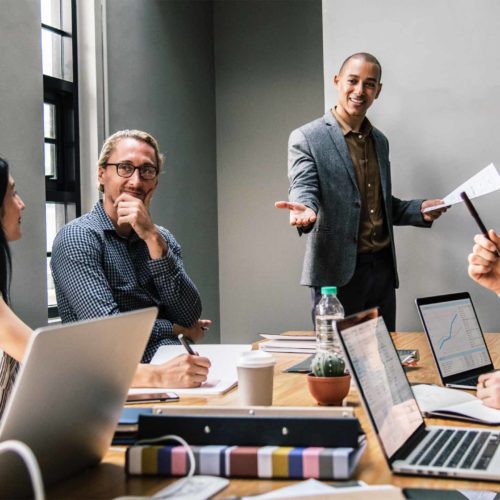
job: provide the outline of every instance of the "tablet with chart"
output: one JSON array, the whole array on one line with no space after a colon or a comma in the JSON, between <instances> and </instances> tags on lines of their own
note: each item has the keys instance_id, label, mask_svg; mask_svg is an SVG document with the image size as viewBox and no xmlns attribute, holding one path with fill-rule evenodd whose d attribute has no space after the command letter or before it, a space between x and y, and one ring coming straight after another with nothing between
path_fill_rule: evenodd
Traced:
<instances>
[{"instance_id":1,"label":"tablet with chart","mask_svg":"<svg viewBox=\"0 0 500 500\"><path fill-rule=\"evenodd\" d=\"M469 294L464 292L445 296L417 299L417 306L435 358L440 372L443 379L479 368L491 365L491 361L485 341Z\"/></svg>"}]
</instances>

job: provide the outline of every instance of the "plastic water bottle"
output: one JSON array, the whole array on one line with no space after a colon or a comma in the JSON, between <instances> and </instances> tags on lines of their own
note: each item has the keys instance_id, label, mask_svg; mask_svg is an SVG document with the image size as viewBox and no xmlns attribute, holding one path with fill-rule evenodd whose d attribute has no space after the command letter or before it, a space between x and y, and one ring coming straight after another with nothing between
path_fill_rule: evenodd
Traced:
<instances>
[{"instance_id":1,"label":"plastic water bottle","mask_svg":"<svg viewBox=\"0 0 500 500\"><path fill-rule=\"evenodd\" d=\"M315 309L315 319L316 349L317 353L322 352L334 352L341 355L341 348L336 326L336 320L344 318L344 309L337 297L337 288L334 286L321 287L321 292L322 296Z\"/></svg>"}]
</instances>

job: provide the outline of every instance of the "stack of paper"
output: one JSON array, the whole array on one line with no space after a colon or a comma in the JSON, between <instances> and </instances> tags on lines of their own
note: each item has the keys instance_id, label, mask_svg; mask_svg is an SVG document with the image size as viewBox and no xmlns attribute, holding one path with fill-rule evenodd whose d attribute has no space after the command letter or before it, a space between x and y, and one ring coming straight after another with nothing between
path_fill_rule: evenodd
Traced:
<instances>
[{"instance_id":1,"label":"stack of paper","mask_svg":"<svg viewBox=\"0 0 500 500\"><path fill-rule=\"evenodd\" d=\"M279 335L261 334L266 340L259 343L259 349L269 352L284 352L293 353L314 354L316 351L316 341L314 336L310 335L289 335L285 334Z\"/></svg>"}]
</instances>

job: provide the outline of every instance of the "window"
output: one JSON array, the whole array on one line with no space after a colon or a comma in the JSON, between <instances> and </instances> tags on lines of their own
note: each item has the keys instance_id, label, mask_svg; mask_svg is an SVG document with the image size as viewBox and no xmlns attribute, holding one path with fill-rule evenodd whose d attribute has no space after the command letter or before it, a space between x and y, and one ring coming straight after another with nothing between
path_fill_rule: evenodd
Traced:
<instances>
[{"instance_id":1,"label":"window","mask_svg":"<svg viewBox=\"0 0 500 500\"><path fill-rule=\"evenodd\" d=\"M80 193L79 155L77 63L76 16L76 0L41 0L42 18L41 32L44 97L43 110L44 152L44 163L46 194L47 262L48 314L50 319L58 316L54 286L50 270L50 262L53 240L59 229L69 221L80 215L81 210Z\"/></svg>"}]
</instances>

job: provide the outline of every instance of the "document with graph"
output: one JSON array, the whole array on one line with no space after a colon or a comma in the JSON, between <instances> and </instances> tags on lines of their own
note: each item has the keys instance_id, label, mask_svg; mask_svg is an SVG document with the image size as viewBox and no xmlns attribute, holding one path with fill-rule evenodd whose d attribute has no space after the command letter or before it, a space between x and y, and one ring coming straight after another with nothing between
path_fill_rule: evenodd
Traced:
<instances>
[{"instance_id":1,"label":"document with graph","mask_svg":"<svg viewBox=\"0 0 500 500\"><path fill-rule=\"evenodd\" d=\"M494 369L475 310L468 292L463 292L454 294L417 299L417 307L435 359L441 377L444 384L458 386L465 388L475 388L478 376Z\"/></svg>"}]
</instances>

